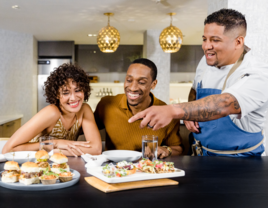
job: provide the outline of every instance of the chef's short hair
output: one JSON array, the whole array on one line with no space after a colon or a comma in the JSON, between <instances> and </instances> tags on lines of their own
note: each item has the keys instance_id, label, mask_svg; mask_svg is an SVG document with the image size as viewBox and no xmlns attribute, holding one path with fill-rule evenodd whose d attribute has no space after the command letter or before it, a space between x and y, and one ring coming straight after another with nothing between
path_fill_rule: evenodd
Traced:
<instances>
[{"instance_id":1,"label":"chef's short hair","mask_svg":"<svg viewBox=\"0 0 268 208\"><path fill-rule=\"evenodd\" d=\"M247 27L247 23L244 15L237 11L232 9L222 9L220 10L215 12L211 14L205 19L204 24L204 25L208 24L215 23L218 25L223 26L225 27L224 32L226 32L239 27L244 29L246 33Z\"/></svg>"},{"instance_id":2,"label":"chef's short hair","mask_svg":"<svg viewBox=\"0 0 268 208\"><path fill-rule=\"evenodd\" d=\"M150 72L152 79L152 81L156 80L157 74L157 68L155 64L150 60L145 58L140 58L135 60L130 64L142 64L150 68L151 70L151 74Z\"/></svg>"}]
</instances>

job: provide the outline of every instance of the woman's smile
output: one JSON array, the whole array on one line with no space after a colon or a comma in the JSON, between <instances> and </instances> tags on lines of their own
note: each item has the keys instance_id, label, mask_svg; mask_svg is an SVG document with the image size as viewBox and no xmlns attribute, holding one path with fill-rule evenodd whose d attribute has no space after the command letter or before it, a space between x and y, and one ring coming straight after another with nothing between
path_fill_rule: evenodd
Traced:
<instances>
[{"instance_id":1,"label":"woman's smile","mask_svg":"<svg viewBox=\"0 0 268 208\"><path fill-rule=\"evenodd\" d=\"M79 106L80 101L75 101L77 102L69 102L68 105L70 105L71 108L75 108Z\"/></svg>"}]
</instances>

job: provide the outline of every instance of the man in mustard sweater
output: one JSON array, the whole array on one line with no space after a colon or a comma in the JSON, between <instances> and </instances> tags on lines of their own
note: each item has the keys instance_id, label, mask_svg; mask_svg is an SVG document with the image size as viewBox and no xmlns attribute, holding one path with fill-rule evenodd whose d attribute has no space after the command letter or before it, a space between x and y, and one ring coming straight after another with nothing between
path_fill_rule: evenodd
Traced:
<instances>
[{"instance_id":1,"label":"man in mustard sweater","mask_svg":"<svg viewBox=\"0 0 268 208\"><path fill-rule=\"evenodd\" d=\"M155 64L150 60L141 58L136 60L129 66L124 84L125 94L121 94L114 96L104 96L98 104L94 114L95 115L95 119L99 129L106 129L106 150L120 149L121 150L132 150L141 151L142 147L142 135L154 135L158 136L158 157L163 158L172 155L180 155L183 151L181 140L179 133L179 124L180 120L172 120L170 124L163 128L156 131L154 131L150 128L140 129L140 120L130 124L128 122L129 118L153 105L165 105L167 104L157 98L149 91L156 87L157 82L156 78L157 74L157 69Z\"/></svg>"}]
</instances>

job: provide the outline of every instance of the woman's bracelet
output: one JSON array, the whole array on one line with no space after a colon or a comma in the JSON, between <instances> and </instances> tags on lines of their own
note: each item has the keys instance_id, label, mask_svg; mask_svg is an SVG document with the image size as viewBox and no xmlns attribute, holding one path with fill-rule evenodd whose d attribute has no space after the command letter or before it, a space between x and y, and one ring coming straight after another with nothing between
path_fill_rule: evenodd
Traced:
<instances>
[{"instance_id":1,"label":"woman's bracelet","mask_svg":"<svg viewBox=\"0 0 268 208\"><path fill-rule=\"evenodd\" d=\"M165 148L169 151L169 155L168 155L169 157L172 153L172 149L170 147L166 146L161 146Z\"/></svg>"}]
</instances>

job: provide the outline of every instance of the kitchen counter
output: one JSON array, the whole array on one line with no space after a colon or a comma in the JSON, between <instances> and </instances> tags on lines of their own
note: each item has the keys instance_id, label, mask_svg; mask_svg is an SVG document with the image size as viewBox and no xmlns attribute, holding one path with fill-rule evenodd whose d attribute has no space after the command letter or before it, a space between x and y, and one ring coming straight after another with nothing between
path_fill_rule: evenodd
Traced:
<instances>
[{"instance_id":1,"label":"kitchen counter","mask_svg":"<svg viewBox=\"0 0 268 208\"><path fill-rule=\"evenodd\" d=\"M14 120L20 119L24 116L21 114L17 115L13 115L7 116L0 116L0 125L7 123Z\"/></svg>"},{"instance_id":2,"label":"kitchen counter","mask_svg":"<svg viewBox=\"0 0 268 208\"><path fill-rule=\"evenodd\" d=\"M268 206L268 157L242 158L212 157L202 157L178 156L169 158L165 161L173 161L176 167L185 170L186 176L172 179L179 182L178 186L157 187L124 191L106 194L89 185L83 178L90 175L86 172L84 160L80 158L69 157L69 163L70 167L80 172L81 177L78 183L74 186L63 189L42 192L38 191L32 192L11 190L0 187L0 194L1 208L20 207L58 208L59 207L105 207L109 208L114 207L120 208L167 207L190 207L206 208L211 207L223 208L230 207L255 207L260 208ZM0 163L0 170L3 170L4 163Z\"/></svg>"}]
</instances>

